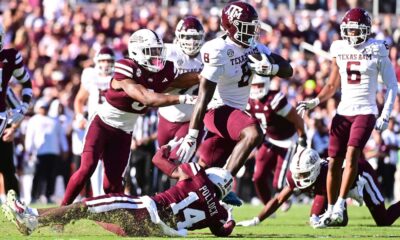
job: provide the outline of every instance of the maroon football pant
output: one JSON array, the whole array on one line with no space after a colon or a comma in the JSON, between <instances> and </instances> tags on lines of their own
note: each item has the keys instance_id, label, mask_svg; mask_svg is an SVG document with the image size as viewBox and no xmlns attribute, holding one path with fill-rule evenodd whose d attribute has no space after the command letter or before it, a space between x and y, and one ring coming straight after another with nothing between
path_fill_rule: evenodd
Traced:
<instances>
[{"instance_id":1,"label":"maroon football pant","mask_svg":"<svg viewBox=\"0 0 400 240\"><path fill-rule=\"evenodd\" d=\"M271 199L271 189L267 186L269 186L269 179L273 178L272 187L277 191L281 190L284 186L286 173L289 167L289 163L292 155L295 149L289 148L290 149L278 147L267 143L263 143L259 149L256 155L255 170L253 176L253 180L256 192L260 200L265 204Z\"/></svg>"},{"instance_id":2,"label":"maroon football pant","mask_svg":"<svg viewBox=\"0 0 400 240\"><path fill-rule=\"evenodd\" d=\"M93 173L100 158L103 160L105 174L104 172L103 186L105 193L123 193L123 173L127 165L130 153L131 135L119 129L117 129L106 124L101 120L99 116L95 116L90 124L85 137L85 142L83 152L81 158L81 166L71 177L68 183L65 195L61 205L66 205L71 204L82 189Z\"/></svg>"}]
</instances>

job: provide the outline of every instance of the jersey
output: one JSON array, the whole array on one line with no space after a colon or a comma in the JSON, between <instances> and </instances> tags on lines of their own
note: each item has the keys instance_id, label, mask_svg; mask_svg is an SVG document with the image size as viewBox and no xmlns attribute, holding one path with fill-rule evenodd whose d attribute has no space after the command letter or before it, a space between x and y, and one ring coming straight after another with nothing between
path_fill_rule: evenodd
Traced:
<instances>
[{"instance_id":1,"label":"jersey","mask_svg":"<svg viewBox=\"0 0 400 240\"><path fill-rule=\"evenodd\" d=\"M3 49L0 53L0 112L4 112L7 108L6 101L6 96L9 82L12 76L19 80L18 81L22 83L27 81L30 79L29 75L26 71L23 64L23 59L21 53L13 48L8 49Z\"/></svg>"},{"instance_id":2,"label":"jersey","mask_svg":"<svg viewBox=\"0 0 400 240\"><path fill-rule=\"evenodd\" d=\"M285 148L289 148L294 143L296 136L296 129L293 123L289 121L286 117L292 108L292 107L288 102L286 96L282 93L278 91L274 91L270 90L266 96L259 100L249 99L246 109L252 116L258 119L261 125L263 130L266 134L266 140L277 146Z\"/></svg>"},{"instance_id":3,"label":"jersey","mask_svg":"<svg viewBox=\"0 0 400 240\"><path fill-rule=\"evenodd\" d=\"M105 93L106 100L99 109L98 114L102 121L111 126L129 132L133 132L133 127L138 115L143 114L147 111L147 107L129 96L123 89L114 89L112 87ZM133 60L128 58L118 60L115 64L115 70L113 80L120 81L126 79L131 79L137 83L142 85L150 91L161 93L167 89L177 75L176 70L172 62L167 61L163 69L158 72L150 72L141 66Z\"/></svg>"},{"instance_id":4,"label":"jersey","mask_svg":"<svg viewBox=\"0 0 400 240\"><path fill-rule=\"evenodd\" d=\"M191 72L199 72L203 69L203 64L201 60L200 54L193 58L190 57L183 52L180 47L175 44L166 44L167 53L166 55L168 60L172 61L177 69L179 75L180 74ZM159 114L170 122L186 122L190 120L193 111L194 105L184 104L178 104L165 107L159 108ZM186 89L175 89L169 93L173 94L184 94L197 95L198 91L198 86L196 85Z\"/></svg>"},{"instance_id":5,"label":"jersey","mask_svg":"<svg viewBox=\"0 0 400 240\"><path fill-rule=\"evenodd\" d=\"M191 230L209 227L211 229L217 229L222 227L225 223L228 217L227 209L220 205L219 200L216 196L213 183L208 178L204 169L194 162L180 165L181 169L190 177L184 180L178 181L176 185L167 190L152 197L161 212L166 209L171 209L173 213L177 230L186 229Z\"/></svg>"},{"instance_id":6,"label":"jersey","mask_svg":"<svg viewBox=\"0 0 400 240\"><path fill-rule=\"evenodd\" d=\"M102 104L105 100L105 94L109 86L112 76L100 76L95 68L90 67L83 70L81 78L81 83L83 87L89 94L87 106L89 118L90 119L94 114L97 110L100 104Z\"/></svg>"},{"instance_id":7,"label":"jersey","mask_svg":"<svg viewBox=\"0 0 400 240\"><path fill-rule=\"evenodd\" d=\"M245 109L248 101L250 90L250 85L249 81L253 73L252 72L248 65L248 54L263 53L270 56L271 52L266 46L259 43L254 47L243 48L234 43L229 37L220 37L205 43L201 49L201 56L204 63L204 67L200 75L210 81L217 83L216 89L213 98L208 108L214 108L220 105L227 105L233 108L241 110Z\"/></svg>"},{"instance_id":8,"label":"jersey","mask_svg":"<svg viewBox=\"0 0 400 240\"><path fill-rule=\"evenodd\" d=\"M359 46L350 46L346 40L337 40L332 43L330 50L331 56L336 59L339 70L341 82L341 90L342 96L337 110L337 114L349 116L372 114L378 115L378 109L376 103L376 93L378 89L378 75L381 74L384 81L396 81L393 68L388 57L389 52L388 47L385 42L373 39L369 39Z\"/></svg>"}]
</instances>

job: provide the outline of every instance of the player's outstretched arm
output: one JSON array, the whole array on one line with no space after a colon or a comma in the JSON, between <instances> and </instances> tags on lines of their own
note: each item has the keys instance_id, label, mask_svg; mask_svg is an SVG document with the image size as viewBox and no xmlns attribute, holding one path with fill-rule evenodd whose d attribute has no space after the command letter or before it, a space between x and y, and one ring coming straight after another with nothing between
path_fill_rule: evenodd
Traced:
<instances>
[{"instance_id":1,"label":"player's outstretched arm","mask_svg":"<svg viewBox=\"0 0 400 240\"><path fill-rule=\"evenodd\" d=\"M192 99L187 99L191 96L187 95L167 95L160 93L156 93L146 88L142 85L137 83L130 79L125 79L120 81L116 81L112 80L112 87L116 89L121 88L132 98L141 103L147 107L160 107L178 104L183 103L187 103L194 100Z\"/></svg>"},{"instance_id":2,"label":"player's outstretched arm","mask_svg":"<svg viewBox=\"0 0 400 240\"><path fill-rule=\"evenodd\" d=\"M168 145L164 145L157 151L152 160L153 164L158 168L165 174L170 178L182 180L188 178L187 174L178 166L180 165L178 161L174 161L174 159L170 158L171 151L171 147Z\"/></svg>"},{"instance_id":3,"label":"player's outstretched arm","mask_svg":"<svg viewBox=\"0 0 400 240\"><path fill-rule=\"evenodd\" d=\"M307 138L306 134L304 121L303 118L301 118L294 108L291 108L291 109L286 117L290 122L292 122L297 130L297 133L299 137L299 141L298 142L302 147L306 147L307 143Z\"/></svg>"},{"instance_id":4,"label":"player's outstretched arm","mask_svg":"<svg viewBox=\"0 0 400 240\"><path fill-rule=\"evenodd\" d=\"M205 114L208 103L210 102L214 94L216 87L217 84L205 78L200 76L199 92L196 104L195 105L189 127L191 129L196 129L198 130L203 119Z\"/></svg>"},{"instance_id":5,"label":"player's outstretched arm","mask_svg":"<svg viewBox=\"0 0 400 240\"><path fill-rule=\"evenodd\" d=\"M279 67L278 72L277 70L276 76L283 78L288 78L292 76L293 74L293 69L289 62L279 55L274 53L271 53L271 55L275 62Z\"/></svg>"},{"instance_id":6,"label":"player's outstretched arm","mask_svg":"<svg viewBox=\"0 0 400 240\"><path fill-rule=\"evenodd\" d=\"M319 102L324 102L331 98L335 93L337 89L340 85L340 81L339 68L336 62L336 58L333 58L331 64L331 71L327 84L326 84L318 95L317 97L319 100Z\"/></svg>"}]
</instances>

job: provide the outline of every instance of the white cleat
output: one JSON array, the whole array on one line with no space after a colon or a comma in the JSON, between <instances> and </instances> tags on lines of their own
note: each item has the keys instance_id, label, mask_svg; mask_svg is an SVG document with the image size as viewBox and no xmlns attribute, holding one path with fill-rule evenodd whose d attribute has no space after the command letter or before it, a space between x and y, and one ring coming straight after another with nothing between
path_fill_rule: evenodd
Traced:
<instances>
[{"instance_id":1,"label":"white cleat","mask_svg":"<svg viewBox=\"0 0 400 240\"><path fill-rule=\"evenodd\" d=\"M328 227L330 222L331 222L331 218L332 212L330 211L326 211L324 214L320 215L319 220L317 223L313 223L313 228L316 229L324 228Z\"/></svg>"},{"instance_id":2,"label":"white cleat","mask_svg":"<svg viewBox=\"0 0 400 240\"><path fill-rule=\"evenodd\" d=\"M25 235L29 235L37 228L38 224L37 217L26 212L26 206L16 199L16 194L14 190L10 190L7 194L7 198L6 203L1 206L4 214L7 219L11 222L15 224L20 232Z\"/></svg>"},{"instance_id":3,"label":"white cleat","mask_svg":"<svg viewBox=\"0 0 400 240\"><path fill-rule=\"evenodd\" d=\"M258 225L260 222L258 218L259 217L255 217L252 219L246 220L238 222L236 225L239 226L247 227L254 226Z\"/></svg>"},{"instance_id":4,"label":"white cleat","mask_svg":"<svg viewBox=\"0 0 400 240\"><path fill-rule=\"evenodd\" d=\"M334 209L330 218L330 222L326 225L331 226L339 226L343 223L344 219L344 213L345 209L341 208L337 207L339 208L334 208Z\"/></svg>"}]
</instances>

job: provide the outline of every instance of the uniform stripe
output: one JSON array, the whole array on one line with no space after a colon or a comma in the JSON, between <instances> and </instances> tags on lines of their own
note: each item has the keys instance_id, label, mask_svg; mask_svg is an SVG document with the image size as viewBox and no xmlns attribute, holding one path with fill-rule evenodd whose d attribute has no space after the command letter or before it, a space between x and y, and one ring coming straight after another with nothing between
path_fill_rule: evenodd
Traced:
<instances>
[{"instance_id":1,"label":"uniform stripe","mask_svg":"<svg viewBox=\"0 0 400 240\"><path fill-rule=\"evenodd\" d=\"M21 54L20 53L19 51L16 55L15 65L17 65L21 63L23 59Z\"/></svg>"},{"instance_id":2,"label":"uniform stripe","mask_svg":"<svg viewBox=\"0 0 400 240\"><path fill-rule=\"evenodd\" d=\"M124 69L125 70L132 74L133 74L133 69L130 67L125 65L118 62L116 64L115 62L115 67L118 68Z\"/></svg>"},{"instance_id":3,"label":"uniform stripe","mask_svg":"<svg viewBox=\"0 0 400 240\"><path fill-rule=\"evenodd\" d=\"M106 204L118 201L119 202L139 203L142 203L142 200L137 198L133 198L125 196L111 196L113 197L109 197L97 199L86 201L86 205L90 206L93 205L102 204Z\"/></svg>"},{"instance_id":4,"label":"uniform stripe","mask_svg":"<svg viewBox=\"0 0 400 240\"><path fill-rule=\"evenodd\" d=\"M157 33L152 30L150 30L155 36L158 43L161 43L159 36L156 34Z\"/></svg>"},{"instance_id":5,"label":"uniform stripe","mask_svg":"<svg viewBox=\"0 0 400 240\"><path fill-rule=\"evenodd\" d=\"M113 204L97 206L93 207L88 206L88 210L93 213L97 213L106 212L118 209L143 209L147 207L143 204L122 203L113 203Z\"/></svg>"},{"instance_id":6,"label":"uniform stripe","mask_svg":"<svg viewBox=\"0 0 400 240\"><path fill-rule=\"evenodd\" d=\"M133 76L134 75L122 69L116 67L115 70L116 73L119 73L129 78L132 78Z\"/></svg>"},{"instance_id":7,"label":"uniform stripe","mask_svg":"<svg viewBox=\"0 0 400 240\"><path fill-rule=\"evenodd\" d=\"M384 200L381 194L372 177L369 173L365 172L364 171L362 175L367 182L365 185L365 188L368 194L375 205L378 205L384 201Z\"/></svg>"},{"instance_id":8,"label":"uniform stripe","mask_svg":"<svg viewBox=\"0 0 400 240\"><path fill-rule=\"evenodd\" d=\"M16 96L12 89L10 88L8 88L7 91L7 102L9 106L13 109L14 109L18 106L20 105L20 101Z\"/></svg>"},{"instance_id":9,"label":"uniform stripe","mask_svg":"<svg viewBox=\"0 0 400 240\"><path fill-rule=\"evenodd\" d=\"M13 71L13 76L19 79L24 76L22 75L25 73L25 69L22 65L22 67L18 68Z\"/></svg>"},{"instance_id":10,"label":"uniform stripe","mask_svg":"<svg viewBox=\"0 0 400 240\"><path fill-rule=\"evenodd\" d=\"M282 189L284 187L286 176L287 171L290 164L290 160L291 160L294 153L295 147L295 145L289 148L288 148L287 152L285 156L285 158L282 164L282 167L279 173L278 184L278 189Z\"/></svg>"},{"instance_id":11,"label":"uniform stripe","mask_svg":"<svg viewBox=\"0 0 400 240\"><path fill-rule=\"evenodd\" d=\"M190 163L189 164L191 168L191 172L192 170L193 175L196 175L198 171L198 169L197 171L195 164L196 166L196 164L192 162Z\"/></svg>"},{"instance_id":12,"label":"uniform stripe","mask_svg":"<svg viewBox=\"0 0 400 240\"><path fill-rule=\"evenodd\" d=\"M283 117L286 117L290 111L292 107L289 103L280 110L276 112L277 114Z\"/></svg>"},{"instance_id":13,"label":"uniform stripe","mask_svg":"<svg viewBox=\"0 0 400 240\"><path fill-rule=\"evenodd\" d=\"M274 98L271 102L271 106L274 111L278 106L280 102L285 96L285 95L280 92L277 94L276 94Z\"/></svg>"}]
</instances>

